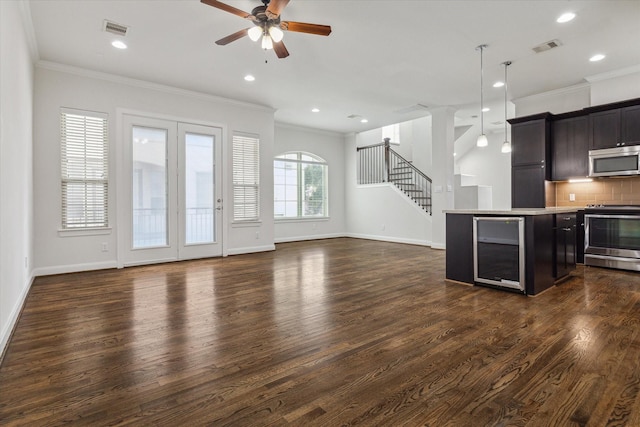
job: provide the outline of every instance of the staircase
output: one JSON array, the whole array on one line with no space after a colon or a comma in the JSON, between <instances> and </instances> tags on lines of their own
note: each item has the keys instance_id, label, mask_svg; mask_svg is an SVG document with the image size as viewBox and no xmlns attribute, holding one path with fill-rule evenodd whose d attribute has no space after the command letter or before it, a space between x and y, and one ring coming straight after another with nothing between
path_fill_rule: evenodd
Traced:
<instances>
[{"instance_id":1,"label":"staircase","mask_svg":"<svg viewBox=\"0 0 640 427\"><path fill-rule=\"evenodd\" d=\"M385 182L392 183L430 216L432 212L432 180L391 148L387 137L383 143L364 147L357 147L359 156L358 179L358 184L369 184Z\"/></svg>"}]
</instances>

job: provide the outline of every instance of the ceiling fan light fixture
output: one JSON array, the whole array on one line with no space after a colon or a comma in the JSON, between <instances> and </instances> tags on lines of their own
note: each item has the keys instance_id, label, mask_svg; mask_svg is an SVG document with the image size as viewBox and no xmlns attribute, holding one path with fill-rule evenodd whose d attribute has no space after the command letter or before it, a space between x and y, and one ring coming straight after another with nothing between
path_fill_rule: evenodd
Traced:
<instances>
[{"instance_id":1,"label":"ceiling fan light fixture","mask_svg":"<svg viewBox=\"0 0 640 427\"><path fill-rule=\"evenodd\" d=\"M276 26L271 26L268 31L270 36L273 41L274 42L278 43L278 42L282 41L283 37L284 34L282 30Z\"/></svg>"},{"instance_id":2,"label":"ceiling fan light fixture","mask_svg":"<svg viewBox=\"0 0 640 427\"><path fill-rule=\"evenodd\" d=\"M258 26L254 26L248 30L248 35L251 40L255 42L258 41L263 34L263 30L262 28Z\"/></svg>"},{"instance_id":3,"label":"ceiling fan light fixture","mask_svg":"<svg viewBox=\"0 0 640 427\"><path fill-rule=\"evenodd\" d=\"M273 49L273 42L271 38L268 34L265 34L262 38L262 48L266 50Z\"/></svg>"}]
</instances>

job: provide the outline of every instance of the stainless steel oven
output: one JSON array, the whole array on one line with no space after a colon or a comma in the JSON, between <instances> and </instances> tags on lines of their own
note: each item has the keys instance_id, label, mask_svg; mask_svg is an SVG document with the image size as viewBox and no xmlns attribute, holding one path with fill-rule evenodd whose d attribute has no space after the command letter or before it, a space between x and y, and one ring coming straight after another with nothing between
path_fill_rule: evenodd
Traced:
<instances>
[{"instance_id":1,"label":"stainless steel oven","mask_svg":"<svg viewBox=\"0 0 640 427\"><path fill-rule=\"evenodd\" d=\"M610 207L586 208L585 213L585 265L597 266L629 270L640 271L640 206L626 206Z\"/></svg>"}]
</instances>

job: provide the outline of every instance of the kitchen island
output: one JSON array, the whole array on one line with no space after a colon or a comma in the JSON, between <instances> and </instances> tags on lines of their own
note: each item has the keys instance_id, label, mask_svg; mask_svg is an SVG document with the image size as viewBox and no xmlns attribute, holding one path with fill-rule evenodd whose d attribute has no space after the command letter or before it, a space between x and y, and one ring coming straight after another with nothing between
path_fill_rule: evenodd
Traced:
<instances>
[{"instance_id":1,"label":"kitchen island","mask_svg":"<svg viewBox=\"0 0 640 427\"><path fill-rule=\"evenodd\" d=\"M563 279L575 268L576 256L576 208L525 208L502 210L445 210L446 218L446 280L475 285L485 285L507 290L512 290L529 295L535 295L552 287L559 280ZM478 225L484 223L489 226L480 226L480 232L491 233L494 229L497 236L476 238L474 244L474 230L478 231ZM511 242L514 233L508 238L500 236L499 223L503 230L516 228L515 235L516 242ZM497 252L489 252L483 248L491 249L496 247L504 249ZM490 270L500 269L500 272Z\"/></svg>"}]
</instances>

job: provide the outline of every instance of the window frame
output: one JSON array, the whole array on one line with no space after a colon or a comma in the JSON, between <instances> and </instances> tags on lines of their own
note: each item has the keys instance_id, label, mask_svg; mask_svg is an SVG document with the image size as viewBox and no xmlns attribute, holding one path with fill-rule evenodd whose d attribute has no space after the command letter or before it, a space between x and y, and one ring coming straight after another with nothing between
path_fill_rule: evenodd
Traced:
<instances>
[{"instance_id":1,"label":"window frame","mask_svg":"<svg viewBox=\"0 0 640 427\"><path fill-rule=\"evenodd\" d=\"M109 118L107 113L62 107L60 111L60 174L61 228L58 232L62 235L95 234L102 234L110 230L109 207ZM74 187L84 187L84 193L75 204L81 212L82 221L72 220L70 216L71 206L70 200L73 195Z\"/></svg>"},{"instance_id":2,"label":"window frame","mask_svg":"<svg viewBox=\"0 0 640 427\"><path fill-rule=\"evenodd\" d=\"M320 220L329 218L329 204L328 183L329 179L328 166L328 162L321 157L312 153L300 151L290 151L278 155L274 157L274 174L275 172L275 161L294 163L296 167L297 216L275 216L275 205L274 207L274 220L279 222L294 221ZM303 212L305 199L303 194L304 188L303 175L302 171L303 165L318 165L323 167L323 210L322 215L305 216ZM274 175L274 205L276 202L275 195L276 193L275 186L280 184L276 184ZM296 159L287 158L284 156L296 155ZM312 160L303 159L303 155L311 158Z\"/></svg>"}]
</instances>

